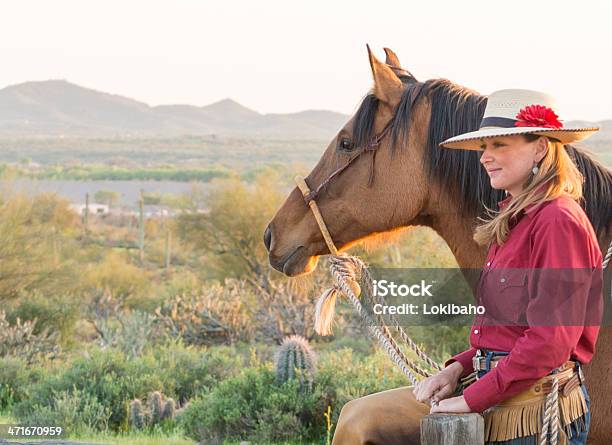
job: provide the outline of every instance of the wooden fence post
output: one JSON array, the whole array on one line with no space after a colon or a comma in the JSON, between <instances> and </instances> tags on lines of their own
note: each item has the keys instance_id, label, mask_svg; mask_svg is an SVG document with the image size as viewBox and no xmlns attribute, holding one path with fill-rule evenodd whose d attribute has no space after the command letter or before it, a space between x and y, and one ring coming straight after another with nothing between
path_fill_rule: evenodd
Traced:
<instances>
[{"instance_id":1,"label":"wooden fence post","mask_svg":"<svg viewBox=\"0 0 612 445\"><path fill-rule=\"evenodd\" d=\"M172 252L171 254L172 244L172 240L170 228L166 228L165 252L165 267L166 275L170 273L171 262Z\"/></svg>"},{"instance_id":2,"label":"wooden fence post","mask_svg":"<svg viewBox=\"0 0 612 445\"><path fill-rule=\"evenodd\" d=\"M83 221L85 232L85 237L87 238L89 234L89 229L88 225L89 217L89 193L86 193L85 202L85 206L83 214Z\"/></svg>"},{"instance_id":3,"label":"wooden fence post","mask_svg":"<svg viewBox=\"0 0 612 445\"><path fill-rule=\"evenodd\" d=\"M145 264L144 263L144 248L145 240L144 217L144 190L140 189L139 208L139 256L141 265Z\"/></svg>"},{"instance_id":4,"label":"wooden fence post","mask_svg":"<svg viewBox=\"0 0 612 445\"><path fill-rule=\"evenodd\" d=\"M437 413L428 415L421 419L421 445L484 445L484 420L482 416L476 413L462 414L449 414Z\"/></svg>"}]
</instances>

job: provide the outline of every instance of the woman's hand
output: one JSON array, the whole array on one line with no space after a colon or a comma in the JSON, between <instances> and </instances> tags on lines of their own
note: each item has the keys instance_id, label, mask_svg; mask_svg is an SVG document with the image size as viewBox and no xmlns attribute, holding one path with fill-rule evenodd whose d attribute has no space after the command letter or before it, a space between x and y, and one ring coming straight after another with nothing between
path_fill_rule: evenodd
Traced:
<instances>
[{"instance_id":1,"label":"woman's hand","mask_svg":"<svg viewBox=\"0 0 612 445\"><path fill-rule=\"evenodd\" d=\"M468 413L472 411L467 404L463 396L459 396L441 400L438 404L431 407L430 413Z\"/></svg>"},{"instance_id":2,"label":"woman's hand","mask_svg":"<svg viewBox=\"0 0 612 445\"><path fill-rule=\"evenodd\" d=\"M430 400L439 401L449 397L454 391L457 385L458 380L463 372L463 366L458 362L454 362L436 374L417 383L413 389L413 393L416 399L420 402L426 402Z\"/></svg>"}]
</instances>

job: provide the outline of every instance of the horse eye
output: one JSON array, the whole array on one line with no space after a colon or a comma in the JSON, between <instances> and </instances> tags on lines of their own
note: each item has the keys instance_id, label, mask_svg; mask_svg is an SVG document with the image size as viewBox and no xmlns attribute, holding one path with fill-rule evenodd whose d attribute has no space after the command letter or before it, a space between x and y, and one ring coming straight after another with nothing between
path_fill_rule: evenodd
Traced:
<instances>
[{"instance_id":1,"label":"horse eye","mask_svg":"<svg viewBox=\"0 0 612 445\"><path fill-rule=\"evenodd\" d=\"M339 147L340 150L345 151L350 151L354 148L353 143L350 139L343 138L340 142Z\"/></svg>"}]
</instances>

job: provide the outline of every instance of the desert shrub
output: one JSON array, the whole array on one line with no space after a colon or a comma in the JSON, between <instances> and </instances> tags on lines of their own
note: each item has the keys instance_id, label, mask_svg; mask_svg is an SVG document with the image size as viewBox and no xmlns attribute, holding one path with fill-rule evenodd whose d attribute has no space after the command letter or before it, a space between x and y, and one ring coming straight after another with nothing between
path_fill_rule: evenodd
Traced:
<instances>
[{"instance_id":1,"label":"desert shrub","mask_svg":"<svg viewBox=\"0 0 612 445\"><path fill-rule=\"evenodd\" d=\"M169 274L160 270L157 274L157 278L161 283L155 288L155 292L140 296L131 296L126 302L126 308L139 310L154 313L157 308L166 304L168 300L172 299L178 295L193 295L198 293L203 286L197 274L187 269L179 269L178 267Z\"/></svg>"},{"instance_id":2,"label":"desert shrub","mask_svg":"<svg viewBox=\"0 0 612 445\"><path fill-rule=\"evenodd\" d=\"M128 312L122 312L118 314L114 318L100 319L95 321L96 330L99 335L98 342L102 348L115 348L120 350L126 354L129 358L133 358L142 354L146 348L151 346L161 337L161 333L155 322L155 317L151 314L144 312L135 310Z\"/></svg>"},{"instance_id":3,"label":"desert shrub","mask_svg":"<svg viewBox=\"0 0 612 445\"><path fill-rule=\"evenodd\" d=\"M208 442L228 440L278 441L290 439L295 440L316 441L324 437L326 430L326 421L324 414L330 405L332 410L331 421L336 424L342 406L349 400L372 393L406 385L406 379L385 356L378 353L364 358L354 355L349 348L324 354L320 357L312 391L304 393L298 379L292 379L283 384L278 384L272 363L252 365L233 377L227 379L208 392L202 393L189 404L180 421L187 435L193 439Z\"/></svg>"},{"instance_id":4,"label":"desert shrub","mask_svg":"<svg viewBox=\"0 0 612 445\"><path fill-rule=\"evenodd\" d=\"M41 366L31 366L23 357L5 357L0 359L0 411L10 409L13 405L22 401L28 397L30 386L45 377L48 372L48 368Z\"/></svg>"},{"instance_id":5,"label":"desert shrub","mask_svg":"<svg viewBox=\"0 0 612 445\"><path fill-rule=\"evenodd\" d=\"M45 330L59 333L59 339L62 344L68 344L73 336L75 325L80 314L80 304L74 297L66 295L60 294L47 295L40 292L31 292L33 293L21 296L12 309L8 310L6 318L10 322L14 324L19 317L22 320L37 320L34 330L34 334L39 334Z\"/></svg>"},{"instance_id":6,"label":"desert shrub","mask_svg":"<svg viewBox=\"0 0 612 445\"><path fill-rule=\"evenodd\" d=\"M140 295L145 294L149 291L151 283L147 271L138 267L130 262L126 255L113 251L109 251L102 259L99 263L88 265L87 270L83 278L83 282L84 286L95 289L107 289L117 298L123 301L133 295Z\"/></svg>"},{"instance_id":7,"label":"desert shrub","mask_svg":"<svg viewBox=\"0 0 612 445\"><path fill-rule=\"evenodd\" d=\"M33 197L18 193L13 194L1 189L0 194L0 269L0 303L5 303L15 299L28 292L39 290L48 295L70 291L74 286L77 268L72 261L63 258L64 245L75 219L75 215L69 208L69 202L52 194L43 194Z\"/></svg>"},{"instance_id":8,"label":"desert shrub","mask_svg":"<svg viewBox=\"0 0 612 445\"><path fill-rule=\"evenodd\" d=\"M341 349L332 353L322 354L317 366L317 377L315 382L322 397L326 398L334 410L334 414L339 414L339 410L347 401L384 390L409 385L407 379L383 351L377 351L373 354L365 357L356 354L350 349Z\"/></svg>"},{"instance_id":9,"label":"desert shrub","mask_svg":"<svg viewBox=\"0 0 612 445\"><path fill-rule=\"evenodd\" d=\"M150 392L161 391L168 398L174 398L182 408L186 402L197 394L209 391L221 380L231 377L241 369L244 359L231 348L197 349L184 346L180 344L167 344L131 359L123 352L112 349L104 350L93 348L83 357L74 358L64 364L55 373L45 373L39 378L22 378L24 389L12 389L14 400L14 414L19 419L29 418L30 413L43 409L54 409L57 395L65 392L72 394L75 390L109 410L108 428L117 431L127 429L129 402L135 399L146 400ZM13 372L0 371L0 388L3 381L9 381L15 375L23 370L22 362L11 363Z\"/></svg>"},{"instance_id":10,"label":"desert shrub","mask_svg":"<svg viewBox=\"0 0 612 445\"><path fill-rule=\"evenodd\" d=\"M218 382L236 374L243 366L246 359L236 352L235 348L223 346L206 349L196 349L179 342L167 345L162 349L153 350L152 354L162 373L166 375L164 379L166 383L164 389L168 393L173 394L179 404L183 405L194 396L215 386Z\"/></svg>"},{"instance_id":11,"label":"desert shrub","mask_svg":"<svg viewBox=\"0 0 612 445\"><path fill-rule=\"evenodd\" d=\"M198 291L203 286L197 274L187 269L173 271L172 273L163 283L163 289L160 294L165 298L167 298L182 294L186 294Z\"/></svg>"},{"instance_id":12,"label":"desert shrub","mask_svg":"<svg viewBox=\"0 0 612 445\"><path fill-rule=\"evenodd\" d=\"M6 318L6 313L0 309L0 357L12 356L24 358L29 364L39 360L51 359L56 358L60 350L57 340L57 332L50 333L46 328L36 335L35 331L37 320L29 320L22 322L18 317L14 324L10 324Z\"/></svg>"},{"instance_id":13,"label":"desert shrub","mask_svg":"<svg viewBox=\"0 0 612 445\"><path fill-rule=\"evenodd\" d=\"M269 275L269 267L261 267L267 264L267 253L261 239L263 231L281 202L283 197L276 186L275 177L269 174L260 176L251 184L242 183L237 177L217 182L209 189L201 200L195 194L193 207L185 209L176 219L177 235L184 241L188 241L197 249L207 255L207 270L220 280L230 277L253 278ZM205 213L200 213L195 209L204 207L210 210Z\"/></svg>"},{"instance_id":14,"label":"desert shrub","mask_svg":"<svg viewBox=\"0 0 612 445\"><path fill-rule=\"evenodd\" d=\"M38 426L45 425L61 426L64 430L72 435L77 435L97 431L107 431L110 414L110 408L103 406L92 394L76 389L54 393L49 404L32 406L32 410L26 413L20 417L20 422L24 425Z\"/></svg>"},{"instance_id":15,"label":"desert shrub","mask_svg":"<svg viewBox=\"0 0 612 445\"><path fill-rule=\"evenodd\" d=\"M115 348L124 352L128 357L132 358L142 354L147 349L152 347L165 337L164 327L159 324L155 315L143 311L125 309L122 301L114 297L109 290L95 294L88 308L88 320L93 326L97 335L96 343L104 349Z\"/></svg>"},{"instance_id":16,"label":"desert shrub","mask_svg":"<svg viewBox=\"0 0 612 445\"><path fill-rule=\"evenodd\" d=\"M110 428L117 430L127 422L127 403L134 398L142 397L152 391L163 388L164 383L159 376L160 372L157 364L151 356L142 357L138 360L128 360L124 353L117 351L105 351L93 350L88 357L80 357L67 364L61 373L54 374L32 386L29 392L29 398L15 405L14 413L18 419L26 419L32 413L45 407L52 409L55 405L57 395L63 392L73 392L78 390L83 397L88 396L91 403L97 403L110 410L108 424Z\"/></svg>"},{"instance_id":17,"label":"desert shrub","mask_svg":"<svg viewBox=\"0 0 612 445\"><path fill-rule=\"evenodd\" d=\"M321 294L324 288L329 286L329 281L320 273L315 273L311 278L300 283L293 283L285 281L275 281L261 282L257 287L257 298L249 303L250 310L253 320L257 324L256 339L263 341L268 341L272 340L279 343L287 336L294 335L299 335L311 341L315 336L314 327L314 319L316 296ZM342 318L336 317L336 326L344 324Z\"/></svg>"},{"instance_id":18,"label":"desert shrub","mask_svg":"<svg viewBox=\"0 0 612 445\"><path fill-rule=\"evenodd\" d=\"M233 343L237 341L247 341L251 339L253 334L253 327L246 302L249 298L254 299L253 293L243 281L227 279L223 285L214 284L203 287L198 293L185 294L176 296L157 308L155 312L159 321L171 336L182 338L186 344L199 345L221 343Z\"/></svg>"},{"instance_id":19,"label":"desert shrub","mask_svg":"<svg viewBox=\"0 0 612 445\"><path fill-rule=\"evenodd\" d=\"M318 345L318 349L322 351L331 352L338 351L342 349L350 349L354 355L363 356L363 357L368 356L374 353L376 349L376 347L371 339L364 333L360 333L357 335L336 335L332 338L330 338L331 341L322 342Z\"/></svg>"},{"instance_id":20,"label":"desert shrub","mask_svg":"<svg viewBox=\"0 0 612 445\"><path fill-rule=\"evenodd\" d=\"M318 419L314 418L316 399L313 395L301 395L299 381L293 380L278 386L272 366L269 364L250 367L244 370L238 375L222 382L214 389L192 402L183 414L181 422L188 436L196 440L201 440L207 443L227 439L233 440L274 441L307 437L311 431L316 430L313 425Z\"/></svg>"},{"instance_id":21,"label":"desert shrub","mask_svg":"<svg viewBox=\"0 0 612 445\"><path fill-rule=\"evenodd\" d=\"M444 362L449 357L467 349L469 345L468 341L470 332L470 326L436 325L438 326L410 326L410 334L415 341L423 346L424 350L435 360L440 363Z\"/></svg>"}]
</instances>

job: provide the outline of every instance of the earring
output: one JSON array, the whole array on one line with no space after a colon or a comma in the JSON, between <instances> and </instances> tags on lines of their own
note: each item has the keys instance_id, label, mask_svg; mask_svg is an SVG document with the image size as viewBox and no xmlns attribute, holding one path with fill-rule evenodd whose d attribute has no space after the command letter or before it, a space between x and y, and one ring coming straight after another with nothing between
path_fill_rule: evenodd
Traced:
<instances>
[{"instance_id":1,"label":"earring","mask_svg":"<svg viewBox=\"0 0 612 445\"><path fill-rule=\"evenodd\" d=\"M539 168L536 162L534 162L534 164L532 168L532 172L535 176L539 171Z\"/></svg>"}]
</instances>

